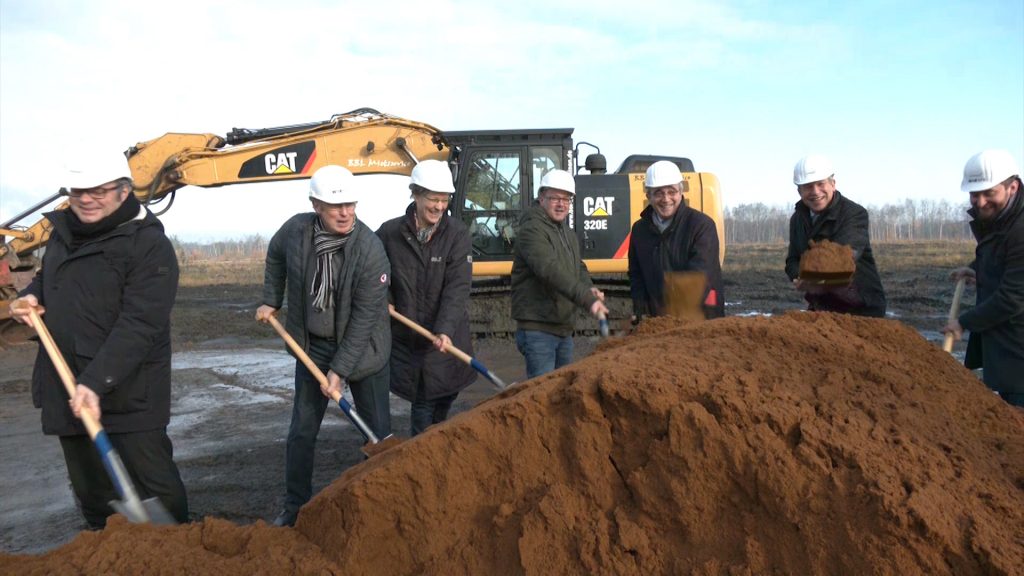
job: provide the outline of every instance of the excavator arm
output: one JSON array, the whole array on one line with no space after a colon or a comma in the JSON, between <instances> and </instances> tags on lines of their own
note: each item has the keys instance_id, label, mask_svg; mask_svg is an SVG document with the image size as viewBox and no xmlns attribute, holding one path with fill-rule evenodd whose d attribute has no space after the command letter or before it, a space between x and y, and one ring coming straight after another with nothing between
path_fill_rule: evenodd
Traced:
<instances>
[{"instance_id":1,"label":"excavator arm","mask_svg":"<svg viewBox=\"0 0 1024 576\"><path fill-rule=\"evenodd\" d=\"M176 191L183 186L215 187L232 184L265 182L309 178L320 167L330 164L342 165L355 174L379 173L409 175L417 162L427 159L449 160L451 150L440 130L430 125L384 114L372 109L365 108L334 116L328 121L264 129L233 129L228 135L171 133L132 146L126 152L137 198L149 206L165 201L167 205L153 212L160 214L169 209ZM49 239L50 223L44 218L25 228L13 229L16 222L8 222L3 228L11 228L11 241L0 245L0 260L12 253L16 256L30 254ZM66 202L56 208L66 208Z\"/></svg>"},{"instance_id":2,"label":"excavator arm","mask_svg":"<svg viewBox=\"0 0 1024 576\"><path fill-rule=\"evenodd\" d=\"M427 124L408 120L364 108L333 116L328 121L263 129L234 129L224 137L212 134L169 133L155 139L136 144L126 151L136 197L159 215L171 207L176 190L185 186L214 187L232 184L266 182L309 178L320 167L330 164L345 166L354 174L379 173L409 175L417 162L427 159L454 160L454 148L448 144L440 130ZM51 230L50 221L43 217L27 227L17 224L22 218L48 205L64 193L64 189L0 226L0 332L9 315L8 303L30 279L39 260L33 254L48 241ZM56 209L66 209L67 201L57 205Z\"/></svg>"}]
</instances>

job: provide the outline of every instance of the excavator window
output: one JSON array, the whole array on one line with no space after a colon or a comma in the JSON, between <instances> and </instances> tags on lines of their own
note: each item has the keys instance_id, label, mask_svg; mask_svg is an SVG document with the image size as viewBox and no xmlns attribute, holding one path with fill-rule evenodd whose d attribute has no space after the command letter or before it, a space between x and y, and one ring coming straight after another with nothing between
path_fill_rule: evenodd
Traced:
<instances>
[{"instance_id":1,"label":"excavator window","mask_svg":"<svg viewBox=\"0 0 1024 576\"><path fill-rule=\"evenodd\" d=\"M531 199L536 200L538 196L539 184L544 174L553 169L562 169L560 161L562 147L536 146L532 146L530 149L532 173L532 194Z\"/></svg>"},{"instance_id":2,"label":"excavator window","mask_svg":"<svg viewBox=\"0 0 1024 576\"><path fill-rule=\"evenodd\" d=\"M467 172L463 205L461 214L471 233L475 258L498 258L511 254L515 234L513 226L517 224L522 207L521 180L521 159L518 151L502 150L479 150L472 152L465 168Z\"/></svg>"}]
</instances>

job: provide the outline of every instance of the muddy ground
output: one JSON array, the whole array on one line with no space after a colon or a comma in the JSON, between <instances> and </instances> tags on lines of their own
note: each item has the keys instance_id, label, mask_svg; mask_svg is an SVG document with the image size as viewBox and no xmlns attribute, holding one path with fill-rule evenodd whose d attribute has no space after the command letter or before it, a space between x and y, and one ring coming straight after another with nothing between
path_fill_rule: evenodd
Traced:
<instances>
[{"instance_id":1,"label":"muddy ground","mask_svg":"<svg viewBox=\"0 0 1024 576\"><path fill-rule=\"evenodd\" d=\"M180 287L173 318L174 356L172 420L169 431L188 494L193 520L215 515L241 524L273 519L282 506L285 439L290 415L293 362L270 328L252 321L261 288L253 283ZM86 526L75 509L57 439L41 435L38 411L32 407L29 385L36 344L12 345L18 334L6 333L0 353L0 533L0 550L11 553L40 553L65 543ZM941 346L938 330L948 312L953 286L946 278L950 268L969 262L972 245L931 243L876 246L891 317L907 323ZM731 246L725 270L728 315L778 314L803 308L802 299L793 292L781 270L786 246ZM317 449L314 488L320 490L348 467L360 462L362 438L333 405L326 416ZM477 339L476 355L485 365L508 382L524 379L522 358L507 338ZM460 395L452 411L465 411L496 391L483 377ZM395 433L407 434L409 404L392 396L392 420ZM588 335L576 338L576 357L588 355L597 338ZM489 302L473 313L507 316L509 310ZM973 302L973 290L966 291L965 306ZM624 311L625 300L616 304ZM955 352L962 354L962 342Z\"/></svg>"}]
</instances>

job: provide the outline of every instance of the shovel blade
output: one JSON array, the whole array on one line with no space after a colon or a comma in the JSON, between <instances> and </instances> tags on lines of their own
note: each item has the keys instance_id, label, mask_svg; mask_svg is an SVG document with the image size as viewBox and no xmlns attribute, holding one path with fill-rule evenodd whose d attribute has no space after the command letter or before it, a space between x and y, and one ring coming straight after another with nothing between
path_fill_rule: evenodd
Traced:
<instances>
[{"instance_id":1,"label":"shovel blade","mask_svg":"<svg viewBox=\"0 0 1024 576\"><path fill-rule=\"evenodd\" d=\"M363 446L361 450L368 458L381 453L405 441L405 438L397 437L393 435L390 435L380 441L375 443L369 443Z\"/></svg>"},{"instance_id":2,"label":"shovel blade","mask_svg":"<svg viewBox=\"0 0 1024 576\"><path fill-rule=\"evenodd\" d=\"M157 498L150 498L142 501L136 501L137 505L120 500L113 500L109 502L111 506L116 512L121 514L132 523L151 523L159 525L177 525L176 521Z\"/></svg>"}]
</instances>

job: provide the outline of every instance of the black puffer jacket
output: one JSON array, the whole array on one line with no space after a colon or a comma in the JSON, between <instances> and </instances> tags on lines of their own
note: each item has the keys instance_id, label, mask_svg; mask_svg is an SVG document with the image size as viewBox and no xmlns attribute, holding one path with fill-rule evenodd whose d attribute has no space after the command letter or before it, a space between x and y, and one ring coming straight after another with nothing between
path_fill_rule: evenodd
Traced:
<instances>
[{"instance_id":1,"label":"black puffer jacket","mask_svg":"<svg viewBox=\"0 0 1024 576\"><path fill-rule=\"evenodd\" d=\"M628 254L630 286L634 312L637 317L662 314L664 306L664 272L695 271L705 272L706 284L703 297L705 318L716 318L724 316L724 302L723 283L719 255L719 241L715 224L710 217L685 205L679 208L668 227L663 232L658 229L653 220L654 209L648 205L642 212L640 218L632 227Z\"/></svg>"},{"instance_id":2,"label":"black puffer jacket","mask_svg":"<svg viewBox=\"0 0 1024 576\"><path fill-rule=\"evenodd\" d=\"M143 208L138 217L69 253L70 232L65 211L55 211L45 216L54 225L40 271L22 295L33 294L46 309L43 319L79 383L91 388L100 398L102 425L110 434L162 429L169 423L171 371L170 314L175 298L179 274L177 258L158 218ZM69 409L67 392L41 344L33 373L32 391L34 406L42 408L42 426L45 434L60 435L86 434L85 429Z\"/></svg>"},{"instance_id":3,"label":"black puffer jacket","mask_svg":"<svg viewBox=\"0 0 1024 576\"><path fill-rule=\"evenodd\" d=\"M819 241L827 239L835 243L850 246L854 253L856 269L852 283L848 289L820 294L806 294L811 310L839 312L872 317L884 317L886 310L886 298L870 245L868 213L863 207L844 197L836 190L832 201L813 224L810 211L802 201L797 203L790 221L790 238L785 268L787 276L792 280L799 276L800 257L809 248L810 240Z\"/></svg>"},{"instance_id":4,"label":"black puffer jacket","mask_svg":"<svg viewBox=\"0 0 1024 576\"><path fill-rule=\"evenodd\" d=\"M391 338L387 299L390 266L381 242L367 226L357 219L351 236L344 246L344 260L335 283L335 332L338 342L338 349L330 364L331 370L346 380L359 381L380 371L388 361L391 345ZM306 326L307 301L314 270L309 268L315 213L303 213L291 217L273 236L267 250L263 297L263 303L276 308L282 308L287 288L288 311L285 327L291 336L308 352L308 332Z\"/></svg>"},{"instance_id":5,"label":"black puffer jacket","mask_svg":"<svg viewBox=\"0 0 1024 576\"><path fill-rule=\"evenodd\" d=\"M472 275L471 244L466 225L444 214L430 240L424 245L416 239L415 206L413 202L404 216L387 221L376 231L383 243L392 266L391 299L397 311L435 334L446 334L452 341L452 345L473 356L468 313ZM393 343L390 361L391 391L409 401L414 401L420 376L424 379L425 399L431 400L457 393L472 383L477 375L473 369L453 356L436 350L430 341L396 320L391 320Z\"/></svg>"},{"instance_id":6,"label":"black puffer jacket","mask_svg":"<svg viewBox=\"0 0 1024 576\"><path fill-rule=\"evenodd\" d=\"M977 305L959 316L959 321L962 327L970 332L965 363L968 368L984 367L984 380L990 388L1004 393L1024 394L1024 190L1019 189L1012 203L1002 217L994 222L988 223L977 220L974 209L968 212L976 219L971 222L972 230L977 239L976 258L970 267L976 271L977 289Z\"/></svg>"}]
</instances>

